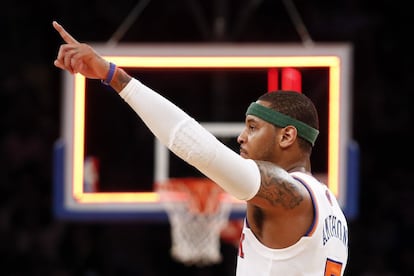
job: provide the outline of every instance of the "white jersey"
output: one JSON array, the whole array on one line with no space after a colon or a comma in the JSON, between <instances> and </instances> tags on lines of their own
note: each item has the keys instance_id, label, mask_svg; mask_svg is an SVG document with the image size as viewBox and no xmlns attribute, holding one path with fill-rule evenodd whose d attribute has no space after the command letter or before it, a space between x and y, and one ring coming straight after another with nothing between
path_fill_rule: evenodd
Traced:
<instances>
[{"instance_id":1,"label":"white jersey","mask_svg":"<svg viewBox=\"0 0 414 276\"><path fill-rule=\"evenodd\" d=\"M311 195L313 203L315 216L312 225L306 235L301 238L297 243L287 248L281 249L272 249L265 246L258 241L248 226L248 222L245 221L240 242L239 253L237 264L237 276L297 276L301 275L314 276L343 276L348 256L348 228L346 219L335 197L326 186L310 175L298 172L294 172L290 174L307 188Z\"/></svg>"}]
</instances>

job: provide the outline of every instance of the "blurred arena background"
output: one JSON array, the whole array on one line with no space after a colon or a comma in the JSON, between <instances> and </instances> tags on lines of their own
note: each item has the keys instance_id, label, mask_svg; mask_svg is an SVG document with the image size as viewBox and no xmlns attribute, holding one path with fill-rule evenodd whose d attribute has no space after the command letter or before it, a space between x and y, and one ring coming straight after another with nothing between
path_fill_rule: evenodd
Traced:
<instances>
[{"instance_id":1,"label":"blurred arena background","mask_svg":"<svg viewBox=\"0 0 414 276\"><path fill-rule=\"evenodd\" d=\"M233 275L237 248L232 243L222 242L224 260L221 264L205 268L187 267L172 260L169 254L170 242L170 229L167 223L123 221L68 221L55 218L53 207L53 145L61 134L62 73L52 65L61 41L51 25L52 20L57 20L80 41L103 43L185 43L189 42L276 43L307 43L310 39L315 42L345 42L353 44L352 133L360 148L360 183L358 216L350 221L350 253L347 275L377 276L414 275L413 208L409 202L413 195L411 161L404 161L413 154L412 138L414 113L410 105L414 55L408 40L411 29L410 10L404 3L346 0L339 1L227 0L198 1L192 0L89 1L27 1L4 1L0 20L2 28L1 50L3 55L0 78L1 129L0 144L0 195L0 241L1 275L97 275L163 275L175 273L182 275ZM217 112L231 112L233 98L228 94ZM123 155L113 143L114 148L108 148L107 155L117 158ZM289 2L296 7L303 24L289 11ZM137 17L128 22L128 17L133 11ZM108 115L108 126L114 123ZM118 32L123 23L125 32ZM192 86L191 79L185 85ZM133 159L130 151L127 157Z\"/></svg>"}]
</instances>

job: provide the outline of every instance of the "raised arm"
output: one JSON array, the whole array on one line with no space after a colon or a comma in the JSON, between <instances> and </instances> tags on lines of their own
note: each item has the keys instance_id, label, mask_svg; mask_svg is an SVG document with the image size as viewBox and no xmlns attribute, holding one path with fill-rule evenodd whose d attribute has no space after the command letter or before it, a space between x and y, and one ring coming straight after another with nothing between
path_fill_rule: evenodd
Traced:
<instances>
[{"instance_id":1,"label":"raised arm","mask_svg":"<svg viewBox=\"0 0 414 276\"><path fill-rule=\"evenodd\" d=\"M225 190L237 198L244 200L249 200L255 196L260 186L260 175L258 167L253 160L245 159L223 144L191 117L174 104L165 98L126 73L122 68L116 68L113 78L108 82L134 110L158 139L179 157L196 168L219 185ZM54 27L66 43L60 46L54 65L71 73L79 73L90 79L106 79L110 70L109 62L102 57L88 44L80 43L75 39L58 23L53 22Z\"/></svg>"}]
</instances>

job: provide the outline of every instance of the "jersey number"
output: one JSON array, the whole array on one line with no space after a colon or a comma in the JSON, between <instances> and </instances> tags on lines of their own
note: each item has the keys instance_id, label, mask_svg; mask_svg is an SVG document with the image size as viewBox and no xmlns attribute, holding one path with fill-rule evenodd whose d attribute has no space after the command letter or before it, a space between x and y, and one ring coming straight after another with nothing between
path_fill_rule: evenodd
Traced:
<instances>
[{"instance_id":1,"label":"jersey number","mask_svg":"<svg viewBox=\"0 0 414 276\"><path fill-rule=\"evenodd\" d=\"M342 267L342 263L329 259L327 259L326 262L325 271L324 276L340 276L341 274Z\"/></svg>"}]
</instances>

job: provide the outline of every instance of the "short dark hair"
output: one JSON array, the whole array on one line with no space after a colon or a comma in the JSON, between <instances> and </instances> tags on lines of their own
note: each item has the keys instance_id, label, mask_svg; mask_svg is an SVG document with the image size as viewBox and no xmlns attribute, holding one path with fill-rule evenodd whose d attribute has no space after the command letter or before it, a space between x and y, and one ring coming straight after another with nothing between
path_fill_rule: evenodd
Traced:
<instances>
[{"instance_id":1,"label":"short dark hair","mask_svg":"<svg viewBox=\"0 0 414 276\"><path fill-rule=\"evenodd\" d=\"M315 106L311 99L304 94L295 91L283 90L278 90L276 91L268 92L259 97L258 100L267 102L270 104L270 108L296 119L314 128L319 130L319 120L317 111ZM299 137L300 144L303 149L311 150L312 146L309 142Z\"/></svg>"}]
</instances>

